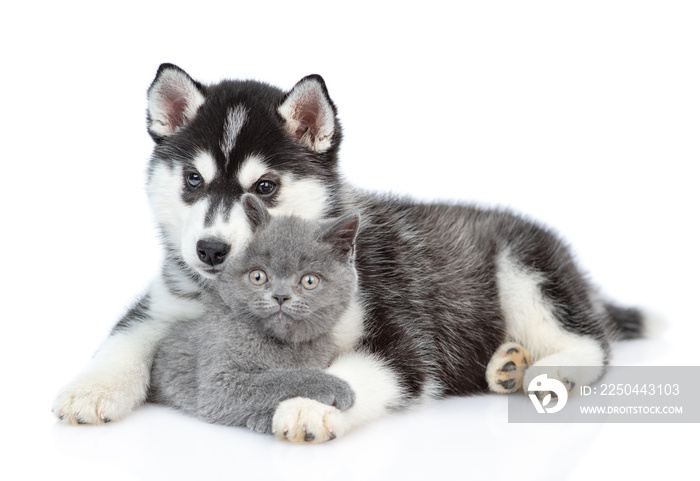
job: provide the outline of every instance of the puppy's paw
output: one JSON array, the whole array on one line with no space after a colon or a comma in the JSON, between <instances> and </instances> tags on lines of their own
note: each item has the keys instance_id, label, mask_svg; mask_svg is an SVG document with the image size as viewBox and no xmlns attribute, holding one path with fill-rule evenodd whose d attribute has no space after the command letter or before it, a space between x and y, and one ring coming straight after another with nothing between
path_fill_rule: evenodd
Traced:
<instances>
[{"instance_id":1,"label":"puppy's paw","mask_svg":"<svg viewBox=\"0 0 700 481\"><path fill-rule=\"evenodd\" d=\"M515 343L505 343L500 346L492 357L487 367L486 373L486 377L490 390L495 393L508 394L518 391L523 385L526 370L532 363L530 355L527 350L520 345Z\"/></svg>"},{"instance_id":2,"label":"puppy's paw","mask_svg":"<svg viewBox=\"0 0 700 481\"><path fill-rule=\"evenodd\" d=\"M331 440L345 433L346 429L343 414L339 409L308 398L297 397L283 401L278 406L272 421L272 431L278 439L290 441L296 443L319 443Z\"/></svg>"},{"instance_id":3,"label":"puppy's paw","mask_svg":"<svg viewBox=\"0 0 700 481\"><path fill-rule=\"evenodd\" d=\"M121 419L145 401L147 388L148 373L145 369L123 372L110 372L106 370L92 370L84 373L64 388L54 402L52 411L62 422L73 425L84 424L102 424Z\"/></svg>"}]
</instances>

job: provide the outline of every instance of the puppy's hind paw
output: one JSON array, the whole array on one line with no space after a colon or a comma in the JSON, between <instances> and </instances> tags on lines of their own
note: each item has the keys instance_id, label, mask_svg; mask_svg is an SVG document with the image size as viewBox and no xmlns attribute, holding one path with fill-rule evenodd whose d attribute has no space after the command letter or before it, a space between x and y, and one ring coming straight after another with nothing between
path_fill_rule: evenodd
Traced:
<instances>
[{"instance_id":1,"label":"puppy's hind paw","mask_svg":"<svg viewBox=\"0 0 700 481\"><path fill-rule=\"evenodd\" d=\"M520 345L515 343L505 343L500 346L492 357L487 367L486 373L486 377L489 387L492 392L504 394L512 393L517 391L522 387L526 369L532 364L530 355L526 349Z\"/></svg>"}]
</instances>

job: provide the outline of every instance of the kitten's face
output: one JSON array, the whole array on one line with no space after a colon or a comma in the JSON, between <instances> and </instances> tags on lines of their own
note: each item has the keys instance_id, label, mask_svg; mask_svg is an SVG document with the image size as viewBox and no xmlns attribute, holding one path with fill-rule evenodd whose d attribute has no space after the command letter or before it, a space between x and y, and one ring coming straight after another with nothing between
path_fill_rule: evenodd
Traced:
<instances>
[{"instance_id":1,"label":"kitten's face","mask_svg":"<svg viewBox=\"0 0 700 481\"><path fill-rule=\"evenodd\" d=\"M295 218L270 219L269 224L255 232L250 244L243 253L231 259L218 284L220 296L231 310L236 320L249 323L253 327L284 342L293 343L305 342L330 333L349 304L356 290L357 278L352 257L338 251L332 244L318 240L320 225Z\"/></svg>"},{"instance_id":2,"label":"kitten's face","mask_svg":"<svg viewBox=\"0 0 700 481\"><path fill-rule=\"evenodd\" d=\"M245 307L236 304L235 312L246 315L268 334L286 342L303 342L318 337L331 331L336 322L338 313L348 303L341 291L328 279L326 274L321 275L311 271L297 270L292 274L269 267L261 266L250 271L242 283L247 285L241 288L240 294L245 293ZM237 295L238 302L240 305L241 295Z\"/></svg>"}]
</instances>

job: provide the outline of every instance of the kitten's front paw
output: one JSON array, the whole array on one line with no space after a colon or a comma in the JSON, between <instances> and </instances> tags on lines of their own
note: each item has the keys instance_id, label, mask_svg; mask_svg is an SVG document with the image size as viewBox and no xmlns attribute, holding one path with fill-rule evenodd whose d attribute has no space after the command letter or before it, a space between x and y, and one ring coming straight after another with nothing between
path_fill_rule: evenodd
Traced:
<instances>
[{"instance_id":1,"label":"kitten's front paw","mask_svg":"<svg viewBox=\"0 0 700 481\"><path fill-rule=\"evenodd\" d=\"M302 397L313 399L321 403L338 408L339 410L344 411L353 406L355 401L355 392L347 382L334 376L324 375L323 377L315 378L311 381L305 383L299 391Z\"/></svg>"},{"instance_id":2,"label":"kitten's front paw","mask_svg":"<svg viewBox=\"0 0 700 481\"><path fill-rule=\"evenodd\" d=\"M95 370L84 373L64 388L54 402L52 412L64 423L75 425L82 424L102 424L121 419L145 401L148 381L148 372L144 369L135 369L124 372L111 372L107 370Z\"/></svg>"},{"instance_id":3,"label":"kitten's front paw","mask_svg":"<svg viewBox=\"0 0 700 481\"><path fill-rule=\"evenodd\" d=\"M329 441L345 433L346 428L342 412L336 408L311 399L297 397L281 402L278 406L272 421L272 431L278 439L290 441L296 443L319 443Z\"/></svg>"},{"instance_id":4,"label":"kitten's front paw","mask_svg":"<svg viewBox=\"0 0 700 481\"><path fill-rule=\"evenodd\" d=\"M492 357L487 367L486 373L486 377L490 390L495 393L508 394L518 391L523 386L523 382L525 375L525 371L532 363L531 358L527 350L520 345L515 343L505 343L500 346Z\"/></svg>"}]
</instances>

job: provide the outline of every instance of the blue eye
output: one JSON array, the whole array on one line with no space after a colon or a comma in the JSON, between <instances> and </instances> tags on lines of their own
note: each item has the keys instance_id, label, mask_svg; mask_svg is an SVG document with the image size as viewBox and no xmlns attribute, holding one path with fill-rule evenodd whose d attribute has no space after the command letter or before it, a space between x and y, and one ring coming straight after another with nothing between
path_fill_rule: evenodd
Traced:
<instances>
[{"instance_id":1,"label":"blue eye","mask_svg":"<svg viewBox=\"0 0 700 481\"><path fill-rule=\"evenodd\" d=\"M201 186L203 182L203 180L200 174L195 172L191 172L187 174L186 173L185 179L187 184L189 188L195 189Z\"/></svg>"},{"instance_id":2,"label":"blue eye","mask_svg":"<svg viewBox=\"0 0 700 481\"><path fill-rule=\"evenodd\" d=\"M257 183L256 190L257 193L264 197L270 196L276 192L277 188L277 184L274 182L266 180L262 180Z\"/></svg>"}]
</instances>

